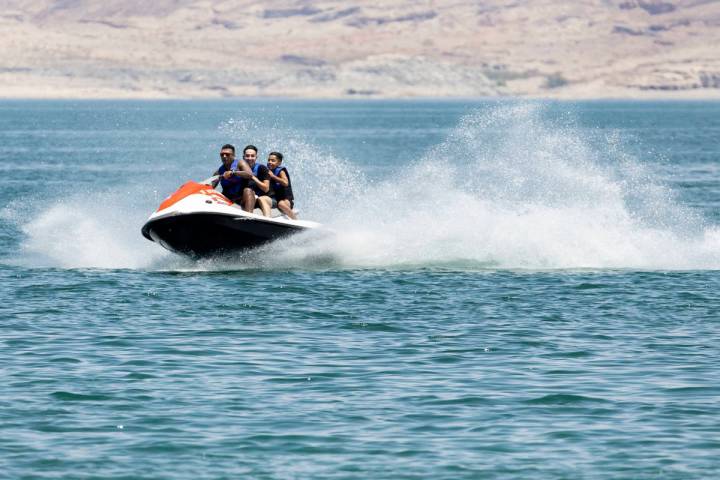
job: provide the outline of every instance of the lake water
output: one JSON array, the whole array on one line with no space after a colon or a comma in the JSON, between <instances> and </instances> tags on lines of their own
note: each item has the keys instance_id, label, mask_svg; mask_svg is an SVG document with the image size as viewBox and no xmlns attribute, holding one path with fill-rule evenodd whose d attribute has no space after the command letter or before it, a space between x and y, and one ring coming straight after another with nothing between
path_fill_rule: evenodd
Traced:
<instances>
[{"instance_id":1,"label":"lake water","mask_svg":"<svg viewBox=\"0 0 720 480\"><path fill-rule=\"evenodd\" d=\"M720 102L291 101L250 100L205 102L1 101L0 111L0 478L195 479L201 478L516 479L596 478L659 479L714 478L720 467ZM219 146L257 144L263 161L271 149L285 153L301 217L324 223L330 235L297 236L245 255L194 262L174 255L140 236L140 226L165 197L188 179L204 180L219 166Z\"/></svg>"}]
</instances>

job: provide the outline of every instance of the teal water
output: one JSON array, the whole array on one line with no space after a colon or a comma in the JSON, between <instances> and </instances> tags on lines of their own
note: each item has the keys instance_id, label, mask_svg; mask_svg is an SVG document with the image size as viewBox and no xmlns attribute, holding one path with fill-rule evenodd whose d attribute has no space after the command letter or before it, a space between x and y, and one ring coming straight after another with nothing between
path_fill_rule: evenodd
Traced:
<instances>
[{"instance_id":1,"label":"teal water","mask_svg":"<svg viewBox=\"0 0 720 480\"><path fill-rule=\"evenodd\" d=\"M537 103L437 101L322 102L261 100L216 102L0 102L0 263L0 478L126 479L268 478L517 479L593 478L664 479L713 478L720 469L720 211L720 102L629 102ZM244 256L193 262L173 256L140 236L139 227L165 196L186 180L207 178L218 165L217 148L226 141L286 152L302 218L321 221L331 233L289 239Z\"/></svg>"}]
</instances>

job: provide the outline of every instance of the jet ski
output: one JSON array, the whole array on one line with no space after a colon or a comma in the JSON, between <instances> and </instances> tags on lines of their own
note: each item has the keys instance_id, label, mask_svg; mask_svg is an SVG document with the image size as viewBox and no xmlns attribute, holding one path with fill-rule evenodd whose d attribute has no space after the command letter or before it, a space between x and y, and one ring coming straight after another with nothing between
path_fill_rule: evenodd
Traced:
<instances>
[{"instance_id":1,"label":"jet ski","mask_svg":"<svg viewBox=\"0 0 720 480\"><path fill-rule=\"evenodd\" d=\"M141 229L143 236L173 252L196 258L206 257L249 249L291 235L320 227L320 223L304 220L292 220L273 209L274 216L266 217L258 213L245 211L208 184L189 181L162 202L157 211L152 214Z\"/></svg>"}]
</instances>

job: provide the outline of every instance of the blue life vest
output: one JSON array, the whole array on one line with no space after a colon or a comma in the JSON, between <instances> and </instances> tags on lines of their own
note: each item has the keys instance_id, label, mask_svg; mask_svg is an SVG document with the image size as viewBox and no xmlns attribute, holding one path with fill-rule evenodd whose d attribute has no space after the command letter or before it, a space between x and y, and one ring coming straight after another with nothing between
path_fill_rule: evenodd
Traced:
<instances>
[{"instance_id":1,"label":"blue life vest","mask_svg":"<svg viewBox=\"0 0 720 480\"><path fill-rule=\"evenodd\" d=\"M272 171L274 175L279 177L280 176L280 172L281 172L286 169L285 168L281 166L279 166L272 169ZM280 187L284 186L278 182L273 180L271 183L272 190L275 191Z\"/></svg>"},{"instance_id":2,"label":"blue life vest","mask_svg":"<svg viewBox=\"0 0 720 480\"><path fill-rule=\"evenodd\" d=\"M245 185L245 179L232 175L229 179L221 178L220 181L222 188L222 193L231 200L241 197L243 189ZM235 167L226 168L224 164L218 169L218 174L222 176L227 171L235 170L238 163L234 162Z\"/></svg>"}]
</instances>

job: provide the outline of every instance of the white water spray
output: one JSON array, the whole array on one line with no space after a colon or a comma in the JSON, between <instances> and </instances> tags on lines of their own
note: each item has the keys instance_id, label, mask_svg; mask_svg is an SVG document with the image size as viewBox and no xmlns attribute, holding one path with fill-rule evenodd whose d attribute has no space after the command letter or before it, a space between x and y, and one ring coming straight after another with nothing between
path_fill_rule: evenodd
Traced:
<instances>
[{"instance_id":1,"label":"white water spray","mask_svg":"<svg viewBox=\"0 0 720 480\"><path fill-rule=\"evenodd\" d=\"M330 213L324 221L338 233L302 247L305 254L313 257L334 256L339 264L349 267L391 267L442 266L474 268L547 269L598 268L641 269L720 269L720 228L705 225L698 215L680 204L671 190L658 182L645 167L625 153L615 136L608 138L601 150L593 149L576 128L548 124L539 105L503 106L491 111L466 116L443 143L435 147L400 176L375 185L365 185L361 195L346 203L347 207ZM297 258L297 246L276 249L289 257Z\"/></svg>"},{"instance_id":2,"label":"white water spray","mask_svg":"<svg viewBox=\"0 0 720 480\"><path fill-rule=\"evenodd\" d=\"M625 153L617 135L612 135L599 147L585 139L580 129L544 119L541 105L503 106L464 117L443 143L429 150L424 157L399 169L397 175L380 182L367 182L359 168L304 140L299 135L275 126L259 132L256 126L231 121L221 127L231 138L252 138L266 149L277 149L285 153L303 218L317 220L327 225L332 234L302 235L263 247L252 254L194 264L191 269L327 267L336 268L408 268L427 267L515 269L720 269L720 228L706 225L698 215L680 203L671 190L658 181L642 163ZM22 250L36 262L71 268L187 268L186 262L171 262L172 256L140 236L139 227L155 205L144 211L117 193L112 213L85 198L69 198L40 210L33 221L22 227L27 237Z\"/></svg>"}]
</instances>

